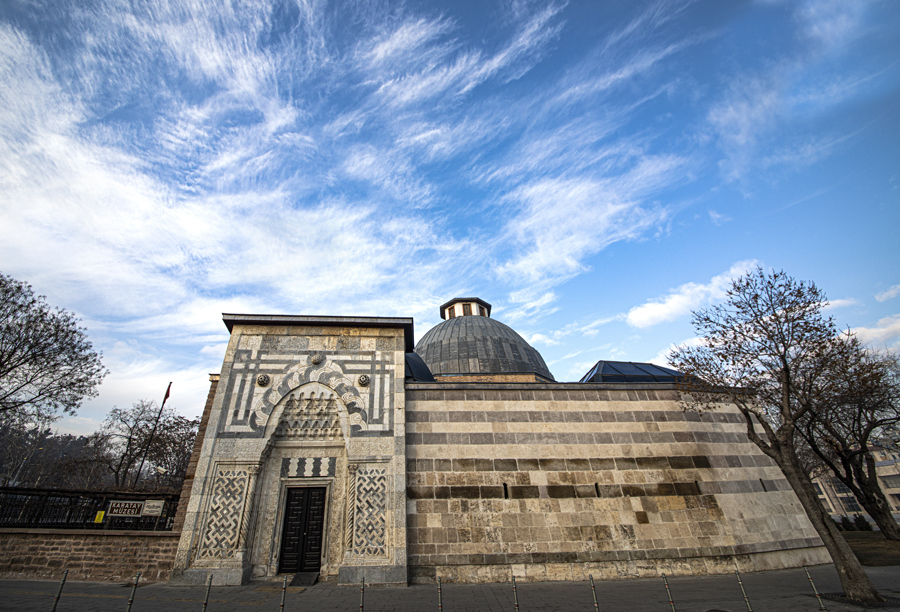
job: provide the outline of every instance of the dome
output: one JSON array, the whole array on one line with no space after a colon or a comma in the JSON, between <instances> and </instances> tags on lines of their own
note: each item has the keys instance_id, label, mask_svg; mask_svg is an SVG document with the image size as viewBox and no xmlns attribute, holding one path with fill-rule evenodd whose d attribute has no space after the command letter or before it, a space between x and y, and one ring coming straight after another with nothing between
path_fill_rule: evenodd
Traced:
<instances>
[{"instance_id":1,"label":"dome","mask_svg":"<svg viewBox=\"0 0 900 612\"><path fill-rule=\"evenodd\" d=\"M541 355L518 334L508 326L487 316L458 316L442 322L427 332L415 347L415 351L424 361L434 375L490 375L517 374L536 375L549 380L554 380Z\"/></svg>"}]
</instances>

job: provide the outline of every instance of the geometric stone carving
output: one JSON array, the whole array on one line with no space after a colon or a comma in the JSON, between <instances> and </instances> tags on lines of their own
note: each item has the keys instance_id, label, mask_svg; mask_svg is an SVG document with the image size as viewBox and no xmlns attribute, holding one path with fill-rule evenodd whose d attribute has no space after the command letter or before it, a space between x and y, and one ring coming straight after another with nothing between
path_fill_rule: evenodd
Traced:
<instances>
[{"instance_id":1,"label":"geometric stone carving","mask_svg":"<svg viewBox=\"0 0 900 612\"><path fill-rule=\"evenodd\" d=\"M353 547L353 554L363 556L387 556L386 512L387 490L386 492L387 474L387 467L367 466L361 466L357 468L355 476L356 509L354 518Z\"/></svg>"},{"instance_id":2,"label":"geometric stone carving","mask_svg":"<svg viewBox=\"0 0 900 612\"><path fill-rule=\"evenodd\" d=\"M305 393L301 391L286 399L282 415L274 434L274 439L283 439L288 438L308 440L335 440L343 437L340 420L341 410L336 397L333 393L324 394L312 391Z\"/></svg>"},{"instance_id":3,"label":"geometric stone carving","mask_svg":"<svg viewBox=\"0 0 900 612\"><path fill-rule=\"evenodd\" d=\"M222 438L258 438L268 436L275 424L269 421L276 407L300 387L312 382L317 382L333 390L350 419L344 437L393 437L395 374L396 367L390 355L382 355L375 351L363 351L346 354L333 353L324 358L320 364L313 365L310 359L297 359L298 355L255 352L241 348L235 355L232 374L221 388L224 401L230 408L216 436ZM270 383L262 387L257 381L262 365L266 368ZM358 385L360 376L368 377L368 385Z\"/></svg>"},{"instance_id":4,"label":"geometric stone carving","mask_svg":"<svg viewBox=\"0 0 900 612\"><path fill-rule=\"evenodd\" d=\"M356 472L359 465L352 463L348 465L348 477L347 481L348 493L346 504L347 510L347 519L345 531L345 548L348 552L352 552L356 507Z\"/></svg>"},{"instance_id":5,"label":"geometric stone carving","mask_svg":"<svg viewBox=\"0 0 900 612\"><path fill-rule=\"evenodd\" d=\"M336 468L336 457L326 457L324 458L283 458L282 462L281 477L294 478L334 477Z\"/></svg>"},{"instance_id":6,"label":"geometric stone carving","mask_svg":"<svg viewBox=\"0 0 900 612\"><path fill-rule=\"evenodd\" d=\"M209 512L200 546L197 555L197 559L210 558L226 559L232 558L237 550L242 513L249 477L249 470L245 467L226 467L217 469L209 502Z\"/></svg>"}]
</instances>

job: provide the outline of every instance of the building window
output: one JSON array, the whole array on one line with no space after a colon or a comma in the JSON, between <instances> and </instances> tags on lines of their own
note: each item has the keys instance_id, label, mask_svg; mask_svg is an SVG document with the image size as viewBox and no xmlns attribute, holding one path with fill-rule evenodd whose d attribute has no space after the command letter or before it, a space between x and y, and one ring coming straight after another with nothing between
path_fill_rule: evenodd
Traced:
<instances>
[{"instance_id":1,"label":"building window","mask_svg":"<svg viewBox=\"0 0 900 612\"><path fill-rule=\"evenodd\" d=\"M479 307L479 314L482 316L486 316L486 311L484 307L480 306Z\"/></svg>"},{"instance_id":2,"label":"building window","mask_svg":"<svg viewBox=\"0 0 900 612\"><path fill-rule=\"evenodd\" d=\"M453 319L451 318L455 318L455 306L452 306L447 309L448 318Z\"/></svg>"},{"instance_id":3,"label":"building window","mask_svg":"<svg viewBox=\"0 0 900 612\"><path fill-rule=\"evenodd\" d=\"M841 501L845 508L850 512L861 512L862 509L855 498L851 496L847 497L840 497Z\"/></svg>"},{"instance_id":4,"label":"building window","mask_svg":"<svg viewBox=\"0 0 900 612\"><path fill-rule=\"evenodd\" d=\"M467 303L463 305L463 314L466 315L470 315L472 314L471 305Z\"/></svg>"},{"instance_id":5,"label":"building window","mask_svg":"<svg viewBox=\"0 0 900 612\"><path fill-rule=\"evenodd\" d=\"M813 485L817 494L821 496L824 495L823 491L820 485L819 484L814 482Z\"/></svg>"},{"instance_id":6,"label":"building window","mask_svg":"<svg viewBox=\"0 0 900 612\"><path fill-rule=\"evenodd\" d=\"M891 489L900 488L900 475L885 475L880 477L885 487Z\"/></svg>"},{"instance_id":7,"label":"building window","mask_svg":"<svg viewBox=\"0 0 900 612\"><path fill-rule=\"evenodd\" d=\"M832 481L832 485L835 491L840 494L852 494L851 490L844 483L836 479Z\"/></svg>"}]
</instances>

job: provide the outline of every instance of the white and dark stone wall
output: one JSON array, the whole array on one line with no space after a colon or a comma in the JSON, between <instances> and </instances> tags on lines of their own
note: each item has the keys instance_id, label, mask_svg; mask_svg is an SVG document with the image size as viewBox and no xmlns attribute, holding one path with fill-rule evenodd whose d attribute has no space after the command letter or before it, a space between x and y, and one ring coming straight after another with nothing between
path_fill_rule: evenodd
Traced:
<instances>
[{"instance_id":1,"label":"white and dark stone wall","mask_svg":"<svg viewBox=\"0 0 900 612\"><path fill-rule=\"evenodd\" d=\"M608 578L677 574L700 574L787 567L828 562L829 557L778 467L748 440L743 418L732 405L704 414L683 411L672 387L581 384L412 384L407 386L407 495L410 575L413 582L448 581L487 582L511 580L585 580L588 574Z\"/></svg>"},{"instance_id":2,"label":"white and dark stone wall","mask_svg":"<svg viewBox=\"0 0 900 612\"><path fill-rule=\"evenodd\" d=\"M411 342L411 320L378 320L379 325L369 327L333 317L321 322L308 317L243 317L230 325L232 334L212 404L188 503L174 570L177 579L202 583L212 573L215 584L242 584L253 578L268 578L277 574L287 489L294 487L326 487L327 494L321 573L354 583L364 577L371 583L398 584L407 583L405 505L404 354Z\"/></svg>"}]
</instances>

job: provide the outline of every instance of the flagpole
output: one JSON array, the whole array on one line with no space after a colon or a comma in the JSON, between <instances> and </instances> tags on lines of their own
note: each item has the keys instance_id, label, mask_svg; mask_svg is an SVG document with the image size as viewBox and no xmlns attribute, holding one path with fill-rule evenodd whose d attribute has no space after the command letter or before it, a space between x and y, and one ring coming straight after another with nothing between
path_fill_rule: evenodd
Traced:
<instances>
[{"instance_id":1,"label":"flagpole","mask_svg":"<svg viewBox=\"0 0 900 612\"><path fill-rule=\"evenodd\" d=\"M136 488L149 448L158 426L159 421L163 412L166 401L169 398L172 382L170 382L166 392L160 409L157 416L152 430L144 451L139 468L132 486L133 489Z\"/></svg>"}]
</instances>

